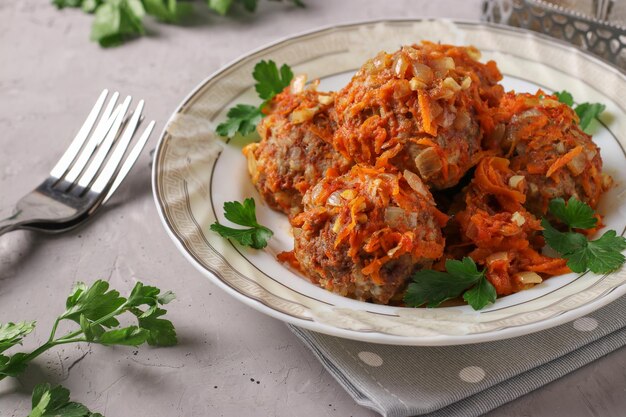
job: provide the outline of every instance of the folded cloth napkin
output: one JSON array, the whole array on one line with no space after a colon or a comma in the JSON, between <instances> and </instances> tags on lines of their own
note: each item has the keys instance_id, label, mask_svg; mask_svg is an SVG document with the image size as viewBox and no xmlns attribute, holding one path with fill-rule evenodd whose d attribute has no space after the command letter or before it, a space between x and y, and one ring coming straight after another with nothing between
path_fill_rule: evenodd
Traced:
<instances>
[{"instance_id":1,"label":"folded cloth napkin","mask_svg":"<svg viewBox=\"0 0 626 417\"><path fill-rule=\"evenodd\" d=\"M312 332L290 325L291 330L308 346L324 366L358 403L388 417L431 416L478 416L544 385L625 345L626 341L626 295L590 315L551 329L511 339L470 345L437 347L415 347L380 345L343 339Z\"/></svg>"}]
</instances>

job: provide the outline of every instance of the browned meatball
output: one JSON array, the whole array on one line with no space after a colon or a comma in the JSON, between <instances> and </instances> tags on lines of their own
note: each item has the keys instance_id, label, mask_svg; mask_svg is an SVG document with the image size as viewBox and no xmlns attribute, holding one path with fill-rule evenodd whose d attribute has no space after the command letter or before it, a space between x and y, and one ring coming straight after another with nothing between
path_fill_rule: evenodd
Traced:
<instances>
[{"instance_id":1,"label":"browned meatball","mask_svg":"<svg viewBox=\"0 0 626 417\"><path fill-rule=\"evenodd\" d=\"M500 123L494 132L500 132L500 138L490 139L501 146L501 150L511 161L511 169L517 173L513 181L524 181L527 187L525 207L537 216L542 216L546 214L550 200L560 197L566 200L573 196L595 208L602 193L608 189L612 182L610 177L602 173L602 161L598 147L587 134L580 129L578 116L570 107L560 102L553 96L547 95L541 90L534 94L521 94L509 93L504 97L498 110L495 120Z\"/></svg>"},{"instance_id":2,"label":"browned meatball","mask_svg":"<svg viewBox=\"0 0 626 417\"><path fill-rule=\"evenodd\" d=\"M351 298L385 304L400 297L412 274L423 267L428 266L443 254L444 244L441 228L448 218L437 210L431 194L416 174L406 171L405 175L385 173L383 170L356 165L343 176L323 179L304 195L304 211L292 219L295 239L294 254L302 271L315 283L326 289Z\"/></svg>"},{"instance_id":3,"label":"browned meatball","mask_svg":"<svg viewBox=\"0 0 626 417\"><path fill-rule=\"evenodd\" d=\"M315 82L311 87L292 94L293 84L275 97L270 104L265 118L259 123L257 130L262 138L261 142L247 145L243 151L248 160L248 168L254 184L266 202L273 208L289 215L294 215L302 210L302 195L327 174L338 175L347 171L352 164L334 149L330 143L333 132L333 125L329 116L329 110L333 107L334 93L317 92Z\"/></svg>"},{"instance_id":4,"label":"browned meatball","mask_svg":"<svg viewBox=\"0 0 626 417\"><path fill-rule=\"evenodd\" d=\"M365 63L347 86L338 92L335 106L338 126L333 140L336 149L354 161L382 167L394 167L402 171L406 169L419 175L427 185L440 189L454 186L480 158L482 130L492 128L491 109L497 105L504 90L497 83L502 77L493 60L483 64L477 61L480 55L475 47L460 47L423 42L419 45L406 46L391 54L382 52Z\"/></svg>"}]
</instances>

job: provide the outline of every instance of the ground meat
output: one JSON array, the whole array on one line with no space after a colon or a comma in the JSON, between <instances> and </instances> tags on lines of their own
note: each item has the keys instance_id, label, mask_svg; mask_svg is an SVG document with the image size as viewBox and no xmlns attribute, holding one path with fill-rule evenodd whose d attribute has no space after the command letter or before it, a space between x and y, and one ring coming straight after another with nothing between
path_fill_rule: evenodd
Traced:
<instances>
[{"instance_id":1,"label":"ground meat","mask_svg":"<svg viewBox=\"0 0 626 417\"><path fill-rule=\"evenodd\" d=\"M410 172L403 174L391 174L378 169L358 165L342 176L323 179L304 195L304 211L291 220L294 231L295 242L294 255L302 271L314 282L322 287L339 294L360 300L384 304L400 298L412 273L427 266L443 254L444 244L441 228L448 218L436 209L432 196L417 175Z\"/></svg>"},{"instance_id":2,"label":"ground meat","mask_svg":"<svg viewBox=\"0 0 626 417\"><path fill-rule=\"evenodd\" d=\"M329 113L334 103L334 94L317 92L315 82L308 88L303 90L296 86L305 84L301 78L297 78L292 85L276 96L265 110L267 115L258 125L257 130L262 139L259 143L248 144L243 150L248 160L248 168L253 182L263 198L271 207L290 215L296 214L302 210L302 195L326 175L338 175L347 171L352 164L334 149L330 143L334 128Z\"/></svg>"},{"instance_id":3,"label":"ground meat","mask_svg":"<svg viewBox=\"0 0 626 417\"><path fill-rule=\"evenodd\" d=\"M560 102L554 97L540 91L535 94L523 94L507 93L503 99L494 121L504 127L496 130L502 132L502 137L497 140L501 151L511 160L511 169L524 179L527 189L525 207L537 216L542 216L546 214L550 200L560 197L566 200L573 196L595 208L602 193L610 187L612 181L610 177L602 174L602 161L599 150L589 135L580 130L578 116L570 107Z\"/></svg>"},{"instance_id":4,"label":"ground meat","mask_svg":"<svg viewBox=\"0 0 626 417\"><path fill-rule=\"evenodd\" d=\"M337 130L333 139L334 147L347 157L357 162L381 167L396 168L401 172L406 169L420 175L427 185L440 189L454 186L461 178L480 158L482 132L494 130L490 110L498 104L504 89L497 83L502 77L493 60L483 65L477 61L480 55L474 47L459 47L424 42L420 45L406 46L392 54L382 52L365 63L347 86L337 93L336 104Z\"/></svg>"}]
</instances>

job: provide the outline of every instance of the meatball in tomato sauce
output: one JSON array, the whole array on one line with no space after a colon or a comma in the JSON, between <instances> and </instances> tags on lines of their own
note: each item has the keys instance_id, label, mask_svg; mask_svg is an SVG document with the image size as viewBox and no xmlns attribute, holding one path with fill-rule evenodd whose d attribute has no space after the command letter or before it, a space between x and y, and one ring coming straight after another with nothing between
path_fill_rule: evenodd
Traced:
<instances>
[{"instance_id":1,"label":"meatball in tomato sauce","mask_svg":"<svg viewBox=\"0 0 626 417\"><path fill-rule=\"evenodd\" d=\"M349 172L339 177L323 179L304 195L304 211L292 219L295 241L294 255L300 267L315 284L341 295L361 300L384 304L399 300L412 274L419 269L430 266L434 260L442 256L445 242L440 229L448 218L436 208L431 194L417 175L408 171L403 174L393 174L372 167L354 166Z\"/></svg>"}]
</instances>

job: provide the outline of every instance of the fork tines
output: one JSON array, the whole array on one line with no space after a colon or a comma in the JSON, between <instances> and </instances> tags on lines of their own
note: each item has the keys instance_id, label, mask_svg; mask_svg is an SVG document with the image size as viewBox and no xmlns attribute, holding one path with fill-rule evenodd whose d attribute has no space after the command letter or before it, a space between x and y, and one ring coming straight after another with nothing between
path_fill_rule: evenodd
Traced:
<instances>
[{"instance_id":1,"label":"fork tines","mask_svg":"<svg viewBox=\"0 0 626 417\"><path fill-rule=\"evenodd\" d=\"M127 152L137 129L142 120L144 101L140 100L135 110L127 116L132 98L128 95L120 105L116 105L119 96L118 92L113 93L106 106L103 106L108 94L108 90L103 90L87 118L67 150L52 170L49 175L57 180L53 187L77 196L90 192L101 194L104 201L108 199L123 179L135 162L144 146L154 126L154 120L149 124L131 151ZM126 153L128 158L123 160Z\"/></svg>"}]
</instances>

